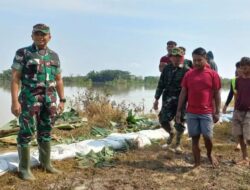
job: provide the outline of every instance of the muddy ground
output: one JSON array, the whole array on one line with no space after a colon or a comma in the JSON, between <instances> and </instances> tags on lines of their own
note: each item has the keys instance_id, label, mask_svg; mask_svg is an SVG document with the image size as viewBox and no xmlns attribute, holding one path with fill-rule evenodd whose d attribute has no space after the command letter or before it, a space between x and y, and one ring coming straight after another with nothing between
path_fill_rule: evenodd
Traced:
<instances>
[{"instance_id":1,"label":"muddy ground","mask_svg":"<svg viewBox=\"0 0 250 190\"><path fill-rule=\"evenodd\" d=\"M229 190L244 189L250 189L250 166L235 165L235 162L241 158L241 153L234 150L235 145L230 134L231 126L225 125L219 125L215 128L214 145L214 152L219 162L219 166L213 169L207 160L203 140L201 144L202 154L202 165L198 168L193 169L193 160L191 150L191 141L186 136L183 141L183 146L184 152L181 154L176 154L173 149L163 150L159 144L153 144L152 146L142 149L134 149L127 152L119 153L114 160L115 165L113 167L91 168L83 169L79 168L77 160L73 159L52 162L56 167L65 172L61 175L56 175L48 174L38 168L31 168L37 180L33 182L22 181L17 177L17 173L8 173L0 177L1 190L13 189L18 190L32 190L49 189L53 190L62 189L72 189L81 190L85 189L100 190L129 190L138 189L142 190L153 189L159 190L192 189L216 189L220 190L225 189Z\"/></svg>"}]
</instances>

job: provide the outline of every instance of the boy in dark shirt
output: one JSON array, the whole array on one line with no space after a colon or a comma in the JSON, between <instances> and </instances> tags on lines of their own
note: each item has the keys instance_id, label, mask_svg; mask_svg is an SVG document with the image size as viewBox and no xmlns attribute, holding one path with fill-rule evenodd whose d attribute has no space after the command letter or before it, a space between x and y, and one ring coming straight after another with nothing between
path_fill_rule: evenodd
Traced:
<instances>
[{"instance_id":1,"label":"boy in dark shirt","mask_svg":"<svg viewBox=\"0 0 250 190\"><path fill-rule=\"evenodd\" d=\"M229 105L233 98L234 96L235 98L237 93L236 86L236 80L240 75L241 77L240 61L236 63L236 70L235 74L237 76L231 80L230 90L228 95L227 98L227 99L223 108L222 111L225 114L226 113L228 105ZM240 151L240 144L238 141L235 149L236 151Z\"/></svg>"},{"instance_id":2,"label":"boy in dark shirt","mask_svg":"<svg viewBox=\"0 0 250 190\"><path fill-rule=\"evenodd\" d=\"M240 67L242 72L242 76L238 77L236 80L236 87L237 93L235 105L235 109L233 117L233 121L232 134L238 138L241 146L241 148L243 160L238 162L238 164L244 164L249 165L249 162L247 150L247 144L250 145L250 97L249 99L250 93L250 58L248 57L243 57L240 62Z\"/></svg>"}]
</instances>

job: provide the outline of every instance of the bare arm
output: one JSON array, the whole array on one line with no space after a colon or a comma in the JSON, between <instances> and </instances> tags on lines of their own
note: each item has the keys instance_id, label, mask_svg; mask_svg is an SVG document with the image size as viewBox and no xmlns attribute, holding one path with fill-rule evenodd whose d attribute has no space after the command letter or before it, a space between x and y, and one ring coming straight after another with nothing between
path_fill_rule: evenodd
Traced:
<instances>
[{"instance_id":1,"label":"bare arm","mask_svg":"<svg viewBox=\"0 0 250 190\"><path fill-rule=\"evenodd\" d=\"M219 120L219 116L221 104L221 99L220 90L215 90L214 93L214 101L215 105L214 107L215 111L213 115L214 123L215 123Z\"/></svg>"},{"instance_id":2,"label":"bare arm","mask_svg":"<svg viewBox=\"0 0 250 190\"><path fill-rule=\"evenodd\" d=\"M59 75L56 75L56 88L59 98L62 99L64 98L64 87L62 78L61 74L57 74Z\"/></svg>"},{"instance_id":3,"label":"bare arm","mask_svg":"<svg viewBox=\"0 0 250 190\"><path fill-rule=\"evenodd\" d=\"M227 108L231 101L234 95L232 84L231 83L229 94L228 94L226 102L223 108L223 113L226 113Z\"/></svg>"},{"instance_id":4,"label":"bare arm","mask_svg":"<svg viewBox=\"0 0 250 190\"><path fill-rule=\"evenodd\" d=\"M18 94L20 81L21 77L21 73L18 71L14 69L12 69L12 73L11 86L11 96L12 100L11 111L15 116L19 116L21 112L21 106L18 100Z\"/></svg>"},{"instance_id":5,"label":"bare arm","mask_svg":"<svg viewBox=\"0 0 250 190\"><path fill-rule=\"evenodd\" d=\"M216 90L214 93L215 107L215 113L218 114L220 113L221 101L221 95L220 90Z\"/></svg>"},{"instance_id":6,"label":"bare arm","mask_svg":"<svg viewBox=\"0 0 250 190\"><path fill-rule=\"evenodd\" d=\"M183 106L186 101L187 93L187 88L183 87L182 88L180 95L179 94L178 104L176 116L176 121L177 123L181 123L180 119L181 115L181 111Z\"/></svg>"},{"instance_id":7,"label":"bare arm","mask_svg":"<svg viewBox=\"0 0 250 190\"><path fill-rule=\"evenodd\" d=\"M65 98L64 95L64 87L62 78L61 74L57 74L59 75L56 75L56 88L58 95L60 99L64 99ZM58 106L59 112L62 113L64 109L64 102L60 102Z\"/></svg>"}]
</instances>

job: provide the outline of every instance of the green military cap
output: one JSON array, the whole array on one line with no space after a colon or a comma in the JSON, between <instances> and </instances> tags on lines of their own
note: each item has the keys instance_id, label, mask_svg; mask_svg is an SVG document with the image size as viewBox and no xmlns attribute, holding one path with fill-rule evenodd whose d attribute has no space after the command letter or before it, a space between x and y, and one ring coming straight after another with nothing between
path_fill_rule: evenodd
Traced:
<instances>
[{"instance_id":1,"label":"green military cap","mask_svg":"<svg viewBox=\"0 0 250 190\"><path fill-rule=\"evenodd\" d=\"M44 24L37 24L33 26L33 30L32 33L39 32L41 32L45 34L49 34L50 33L50 29L49 26L48 26Z\"/></svg>"},{"instance_id":2,"label":"green military cap","mask_svg":"<svg viewBox=\"0 0 250 190\"><path fill-rule=\"evenodd\" d=\"M179 56L177 55L181 56L184 56L184 52L183 49L179 48L180 47L176 47L172 49L171 52L171 56Z\"/></svg>"}]
</instances>

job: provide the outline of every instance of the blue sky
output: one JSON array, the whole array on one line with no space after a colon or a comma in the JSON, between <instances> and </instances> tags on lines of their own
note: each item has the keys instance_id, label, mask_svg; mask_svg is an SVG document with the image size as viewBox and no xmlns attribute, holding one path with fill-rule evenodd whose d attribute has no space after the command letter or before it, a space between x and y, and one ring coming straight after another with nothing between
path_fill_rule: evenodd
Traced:
<instances>
[{"instance_id":1,"label":"blue sky","mask_svg":"<svg viewBox=\"0 0 250 190\"><path fill-rule=\"evenodd\" d=\"M187 58L191 58L191 52L198 47L203 47L207 50L212 50L219 69L219 74L223 77L231 78L234 74L235 64L242 56L250 56L250 39L249 35L250 27L250 1L246 0L145 0L45 0L27 0L23 1L17 0L1 0L0 5L1 41L1 58L0 71L10 68L16 49L32 44L31 35L32 26L38 23L45 23L51 27L52 39L48 46L57 52L61 60L63 75L84 75L93 70L98 71L106 69L117 69L129 71L133 74L143 76L159 76L158 66L160 57L167 53L165 48L167 40L174 40L180 45L186 47L187 51Z\"/></svg>"}]
</instances>

